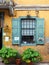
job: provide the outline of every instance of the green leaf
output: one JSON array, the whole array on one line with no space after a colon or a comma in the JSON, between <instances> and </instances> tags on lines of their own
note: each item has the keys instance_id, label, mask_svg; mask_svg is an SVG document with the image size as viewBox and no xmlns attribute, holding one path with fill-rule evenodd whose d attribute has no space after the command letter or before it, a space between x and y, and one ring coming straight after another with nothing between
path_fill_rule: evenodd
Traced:
<instances>
[{"instance_id":1,"label":"green leaf","mask_svg":"<svg viewBox=\"0 0 49 65\"><path fill-rule=\"evenodd\" d=\"M22 53L22 57L23 61L26 60L24 61L29 60L35 62L39 61L40 53L37 51L33 49L29 48L27 49Z\"/></svg>"}]
</instances>

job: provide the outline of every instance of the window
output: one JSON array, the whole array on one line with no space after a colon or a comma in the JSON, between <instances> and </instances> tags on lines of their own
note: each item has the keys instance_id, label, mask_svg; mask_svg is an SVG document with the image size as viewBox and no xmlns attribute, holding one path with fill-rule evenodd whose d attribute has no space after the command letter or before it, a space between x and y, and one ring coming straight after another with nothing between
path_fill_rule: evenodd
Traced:
<instances>
[{"instance_id":1,"label":"window","mask_svg":"<svg viewBox=\"0 0 49 65\"><path fill-rule=\"evenodd\" d=\"M24 43L31 43L29 44L34 43L36 42L35 38L36 34L35 36L36 32L36 20L34 19L29 18L31 19L21 19L21 23L22 27L21 26L22 30L21 28L22 34L21 32L22 37L21 42Z\"/></svg>"},{"instance_id":2,"label":"window","mask_svg":"<svg viewBox=\"0 0 49 65\"><path fill-rule=\"evenodd\" d=\"M31 17L27 18L29 17L21 17L19 18L13 18L12 21L12 44L15 44L20 45L18 44L23 45L31 45L44 44L44 18L38 18L34 17L36 18Z\"/></svg>"}]
</instances>

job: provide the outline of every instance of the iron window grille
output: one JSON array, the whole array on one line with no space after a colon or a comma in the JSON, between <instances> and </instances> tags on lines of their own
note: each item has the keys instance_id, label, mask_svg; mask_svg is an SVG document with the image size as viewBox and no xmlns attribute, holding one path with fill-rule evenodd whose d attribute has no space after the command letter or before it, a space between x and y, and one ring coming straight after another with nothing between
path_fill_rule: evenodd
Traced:
<instances>
[{"instance_id":1,"label":"iron window grille","mask_svg":"<svg viewBox=\"0 0 49 65\"><path fill-rule=\"evenodd\" d=\"M22 39L21 37L21 43L23 43L28 44L26 43L32 44L36 42L36 19L30 18L24 18L22 19L21 20L21 35Z\"/></svg>"}]
</instances>

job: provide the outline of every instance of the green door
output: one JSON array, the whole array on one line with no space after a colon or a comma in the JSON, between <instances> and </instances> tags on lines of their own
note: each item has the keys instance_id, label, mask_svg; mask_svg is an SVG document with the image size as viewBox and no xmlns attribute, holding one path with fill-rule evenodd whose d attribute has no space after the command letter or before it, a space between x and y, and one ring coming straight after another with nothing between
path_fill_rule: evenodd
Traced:
<instances>
[{"instance_id":1,"label":"green door","mask_svg":"<svg viewBox=\"0 0 49 65\"><path fill-rule=\"evenodd\" d=\"M36 33L36 38L37 44L44 44L44 19L42 18L37 18L37 20L36 18L37 22Z\"/></svg>"},{"instance_id":2,"label":"green door","mask_svg":"<svg viewBox=\"0 0 49 65\"><path fill-rule=\"evenodd\" d=\"M20 26L20 22L19 18L15 18L17 19L13 18L12 21L12 44L20 44L20 38L21 40L20 35L20 28L21 30Z\"/></svg>"}]
</instances>

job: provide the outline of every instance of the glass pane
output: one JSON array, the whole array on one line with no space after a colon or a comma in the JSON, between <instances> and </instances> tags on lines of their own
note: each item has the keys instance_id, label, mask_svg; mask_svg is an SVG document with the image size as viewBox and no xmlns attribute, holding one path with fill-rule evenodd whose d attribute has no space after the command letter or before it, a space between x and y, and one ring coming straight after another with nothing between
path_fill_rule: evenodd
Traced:
<instances>
[{"instance_id":1,"label":"glass pane","mask_svg":"<svg viewBox=\"0 0 49 65\"><path fill-rule=\"evenodd\" d=\"M28 23L26 28L29 28L29 24Z\"/></svg>"},{"instance_id":2,"label":"glass pane","mask_svg":"<svg viewBox=\"0 0 49 65\"><path fill-rule=\"evenodd\" d=\"M33 26L33 23L31 19L30 21L30 28L34 27Z\"/></svg>"},{"instance_id":3,"label":"glass pane","mask_svg":"<svg viewBox=\"0 0 49 65\"><path fill-rule=\"evenodd\" d=\"M30 35L34 35L33 34L32 32L34 31L30 30Z\"/></svg>"},{"instance_id":4,"label":"glass pane","mask_svg":"<svg viewBox=\"0 0 49 65\"><path fill-rule=\"evenodd\" d=\"M34 23L32 22L34 21L30 20L30 24Z\"/></svg>"},{"instance_id":5,"label":"glass pane","mask_svg":"<svg viewBox=\"0 0 49 65\"><path fill-rule=\"evenodd\" d=\"M23 20L23 28L26 28L26 20Z\"/></svg>"},{"instance_id":6,"label":"glass pane","mask_svg":"<svg viewBox=\"0 0 49 65\"><path fill-rule=\"evenodd\" d=\"M24 30L24 35L26 35L26 30Z\"/></svg>"},{"instance_id":7,"label":"glass pane","mask_svg":"<svg viewBox=\"0 0 49 65\"><path fill-rule=\"evenodd\" d=\"M22 20L22 25L24 21L25 20Z\"/></svg>"},{"instance_id":8,"label":"glass pane","mask_svg":"<svg viewBox=\"0 0 49 65\"><path fill-rule=\"evenodd\" d=\"M22 29L23 27L23 19L22 21Z\"/></svg>"},{"instance_id":9,"label":"glass pane","mask_svg":"<svg viewBox=\"0 0 49 65\"><path fill-rule=\"evenodd\" d=\"M24 19L22 22L22 28L24 28L26 29L22 29L22 33L23 37L22 35L23 39L22 37L23 41L30 42L28 43L32 42L31 43L35 41L35 31L37 30L31 28L35 28L35 20L31 19Z\"/></svg>"},{"instance_id":10,"label":"glass pane","mask_svg":"<svg viewBox=\"0 0 49 65\"><path fill-rule=\"evenodd\" d=\"M22 23L22 28L24 28L24 25Z\"/></svg>"},{"instance_id":11,"label":"glass pane","mask_svg":"<svg viewBox=\"0 0 49 65\"><path fill-rule=\"evenodd\" d=\"M33 21L32 21L34 25L35 23L34 19Z\"/></svg>"},{"instance_id":12,"label":"glass pane","mask_svg":"<svg viewBox=\"0 0 49 65\"><path fill-rule=\"evenodd\" d=\"M27 20L27 25L29 25L29 20Z\"/></svg>"},{"instance_id":13,"label":"glass pane","mask_svg":"<svg viewBox=\"0 0 49 65\"><path fill-rule=\"evenodd\" d=\"M26 24L26 20L24 20L24 24Z\"/></svg>"},{"instance_id":14,"label":"glass pane","mask_svg":"<svg viewBox=\"0 0 49 65\"><path fill-rule=\"evenodd\" d=\"M30 24L30 28L33 28L33 26L34 25Z\"/></svg>"},{"instance_id":15,"label":"glass pane","mask_svg":"<svg viewBox=\"0 0 49 65\"><path fill-rule=\"evenodd\" d=\"M25 25L24 23L23 28L26 28L26 24Z\"/></svg>"},{"instance_id":16,"label":"glass pane","mask_svg":"<svg viewBox=\"0 0 49 65\"><path fill-rule=\"evenodd\" d=\"M35 28L35 25L33 25L33 28Z\"/></svg>"},{"instance_id":17,"label":"glass pane","mask_svg":"<svg viewBox=\"0 0 49 65\"><path fill-rule=\"evenodd\" d=\"M33 28L35 28L35 22L33 22Z\"/></svg>"},{"instance_id":18,"label":"glass pane","mask_svg":"<svg viewBox=\"0 0 49 65\"><path fill-rule=\"evenodd\" d=\"M35 34L35 30L33 30L32 34L33 32L33 36Z\"/></svg>"},{"instance_id":19,"label":"glass pane","mask_svg":"<svg viewBox=\"0 0 49 65\"><path fill-rule=\"evenodd\" d=\"M35 41L35 37L34 36L33 41Z\"/></svg>"},{"instance_id":20,"label":"glass pane","mask_svg":"<svg viewBox=\"0 0 49 65\"><path fill-rule=\"evenodd\" d=\"M22 34L23 36L24 32L22 29Z\"/></svg>"},{"instance_id":21,"label":"glass pane","mask_svg":"<svg viewBox=\"0 0 49 65\"><path fill-rule=\"evenodd\" d=\"M29 35L29 30L27 30L27 35Z\"/></svg>"}]
</instances>

